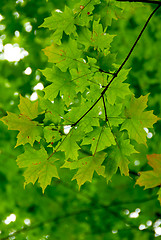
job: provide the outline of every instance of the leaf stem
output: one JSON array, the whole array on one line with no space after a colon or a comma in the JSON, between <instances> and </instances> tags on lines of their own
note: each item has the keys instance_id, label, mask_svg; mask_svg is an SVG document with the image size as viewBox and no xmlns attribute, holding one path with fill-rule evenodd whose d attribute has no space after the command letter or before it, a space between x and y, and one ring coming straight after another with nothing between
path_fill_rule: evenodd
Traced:
<instances>
[{"instance_id":1,"label":"leaf stem","mask_svg":"<svg viewBox=\"0 0 161 240\"><path fill-rule=\"evenodd\" d=\"M105 121L108 122L107 114L107 110L106 107L104 95L102 96L104 108L105 114Z\"/></svg>"}]
</instances>

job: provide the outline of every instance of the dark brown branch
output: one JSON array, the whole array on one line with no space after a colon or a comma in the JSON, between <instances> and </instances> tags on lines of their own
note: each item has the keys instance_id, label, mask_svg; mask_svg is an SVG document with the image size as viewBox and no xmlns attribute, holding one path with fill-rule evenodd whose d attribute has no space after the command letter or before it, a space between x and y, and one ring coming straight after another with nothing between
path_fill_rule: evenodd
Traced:
<instances>
[{"instance_id":1,"label":"dark brown branch","mask_svg":"<svg viewBox=\"0 0 161 240\"><path fill-rule=\"evenodd\" d=\"M145 3L149 3L161 5L161 1L153 1L149 0L151 1L145 0L117 0L115 1L124 2L136 2Z\"/></svg>"},{"instance_id":2,"label":"dark brown branch","mask_svg":"<svg viewBox=\"0 0 161 240\"><path fill-rule=\"evenodd\" d=\"M114 75L110 81L106 86L102 92L100 96L90 108L73 124L71 125L72 127L75 126L88 114L100 100L107 90L116 77L123 67L128 60L137 44L142 35L146 28L150 20L155 13L160 7L161 5L158 5L150 15L147 20L141 31L132 47L129 52L127 56L123 62Z\"/></svg>"},{"instance_id":3,"label":"dark brown branch","mask_svg":"<svg viewBox=\"0 0 161 240\"><path fill-rule=\"evenodd\" d=\"M123 67L129 58L138 42L147 26L150 20L155 13L160 7L160 5L158 5L150 15L141 31L136 40L134 44L129 52L127 56L117 71L116 74L117 75Z\"/></svg>"},{"instance_id":4,"label":"dark brown branch","mask_svg":"<svg viewBox=\"0 0 161 240\"><path fill-rule=\"evenodd\" d=\"M104 108L105 114L105 119L106 123L108 120L107 115L107 111L106 107L105 100L104 96L102 96Z\"/></svg>"}]
</instances>

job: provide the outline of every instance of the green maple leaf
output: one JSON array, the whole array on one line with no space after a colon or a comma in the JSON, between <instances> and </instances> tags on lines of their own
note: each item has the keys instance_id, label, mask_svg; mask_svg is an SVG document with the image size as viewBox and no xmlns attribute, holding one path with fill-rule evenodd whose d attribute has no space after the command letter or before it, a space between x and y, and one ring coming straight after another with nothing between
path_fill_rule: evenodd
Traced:
<instances>
[{"instance_id":1,"label":"green maple leaf","mask_svg":"<svg viewBox=\"0 0 161 240\"><path fill-rule=\"evenodd\" d=\"M75 35L76 29L74 22L74 15L72 10L66 6L64 12L53 11L51 17L45 18L45 19L44 23L39 27L43 27L48 28L51 30L55 30L55 31L52 37L55 43L61 44L60 43L62 42L60 41L61 39L64 31L67 35L71 35L69 34L74 33Z\"/></svg>"},{"instance_id":2,"label":"green maple leaf","mask_svg":"<svg viewBox=\"0 0 161 240\"><path fill-rule=\"evenodd\" d=\"M99 115L100 110L98 106L96 106L85 116L84 117L82 121L80 121L78 125L80 130L87 132L93 131L92 130L92 126L99 126L99 118L96 117ZM72 107L70 111L64 116L64 124L70 125L68 124L74 123L92 106L92 102L82 102L79 107Z\"/></svg>"},{"instance_id":3,"label":"green maple leaf","mask_svg":"<svg viewBox=\"0 0 161 240\"><path fill-rule=\"evenodd\" d=\"M80 26L88 26L90 21L93 19L92 13L95 7L93 6L98 4L100 3L99 0L82 0L80 1L78 2L80 3L75 4L74 8L75 20L76 24Z\"/></svg>"},{"instance_id":4,"label":"green maple leaf","mask_svg":"<svg viewBox=\"0 0 161 240\"><path fill-rule=\"evenodd\" d=\"M64 102L60 96L59 94L55 99L54 97L54 102L52 102L47 99L41 98L40 101L40 107L44 110L46 111L45 116L44 122L48 122L48 121L53 123L55 124L59 124L61 120L61 117L64 113Z\"/></svg>"},{"instance_id":5,"label":"green maple leaf","mask_svg":"<svg viewBox=\"0 0 161 240\"><path fill-rule=\"evenodd\" d=\"M38 101L37 101L33 103L27 98L24 98L24 97L20 95L20 104L18 106L21 114L26 116L31 119L33 119L37 117L40 112L39 113L38 105Z\"/></svg>"},{"instance_id":6,"label":"green maple leaf","mask_svg":"<svg viewBox=\"0 0 161 240\"><path fill-rule=\"evenodd\" d=\"M99 21L94 21L93 24L93 28L91 32L88 28L86 28L84 27L79 30L78 35L78 42L79 42L85 46L85 50L87 50L90 46L94 47L94 49L102 50L103 51L105 49L109 50L111 42L113 41L114 35L110 35L110 34L104 32L101 24L99 24Z\"/></svg>"},{"instance_id":7,"label":"green maple leaf","mask_svg":"<svg viewBox=\"0 0 161 240\"><path fill-rule=\"evenodd\" d=\"M150 154L152 155L147 155L148 160L148 164L154 169L150 171L140 172L140 176L135 183L141 186L145 186L145 189L150 188L152 188L160 185L161 183L161 154Z\"/></svg>"},{"instance_id":8,"label":"green maple leaf","mask_svg":"<svg viewBox=\"0 0 161 240\"><path fill-rule=\"evenodd\" d=\"M85 157L76 161L70 162L66 161L65 164L61 167L73 169L77 169L78 167L78 171L77 172L72 179L72 180L76 179L78 185L80 190L81 185L82 185L87 181L91 182L93 177L94 171L96 171L98 175L100 175L105 176L104 172L106 167L102 166L103 161L104 161L107 154L103 152L98 152L100 153L97 153L93 156L91 156Z\"/></svg>"},{"instance_id":9,"label":"green maple leaf","mask_svg":"<svg viewBox=\"0 0 161 240\"><path fill-rule=\"evenodd\" d=\"M101 151L110 146L116 144L114 137L111 131L107 126L102 126L104 127L93 127L93 131L89 132L85 137L82 142L81 145L86 145L91 144L91 150L94 155L97 152Z\"/></svg>"},{"instance_id":10,"label":"green maple leaf","mask_svg":"<svg viewBox=\"0 0 161 240\"><path fill-rule=\"evenodd\" d=\"M116 61L116 56L115 54L111 54L108 49L106 49L102 52L98 52L100 53L95 56L97 60L97 65L100 66L100 70L101 69L108 72L113 72L115 69L115 67L113 63Z\"/></svg>"},{"instance_id":11,"label":"green maple leaf","mask_svg":"<svg viewBox=\"0 0 161 240\"><path fill-rule=\"evenodd\" d=\"M46 126L45 128L44 126L44 138L45 138L47 142L56 142L60 140L61 138L61 136L57 129L53 128L55 127L50 126Z\"/></svg>"},{"instance_id":12,"label":"green maple leaf","mask_svg":"<svg viewBox=\"0 0 161 240\"><path fill-rule=\"evenodd\" d=\"M69 41L65 42L66 43L61 44L61 46L58 45L53 43L52 45L47 47L43 50L45 54L48 58L48 61L52 63L55 63L56 65L62 72L66 72L68 68L70 69L77 68L77 61L78 63L80 56L81 58L81 52L77 47L77 41L70 38Z\"/></svg>"},{"instance_id":13,"label":"green maple leaf","mask_svg":"<svg viewBox=\"0 0 161 240\"><path fill-rule=\"evenodd\" d=\"M33 184L38 180L42 189L43 193L45 189L51 182L52 177L59 178L59 177L56 166L55 165L55 161L59 160L58 154L50 158L48 158L48 154L44 148L39 149L41 150L36 150L28 145L25 146L25 151L23 154L19 155L17 159L17 163L20 168L27 168L24 173L25 181L25 185L29 183L33 183Z\"/></svg>"},{"instance_id":14,"label":"green maple leaf","mask_svg":"<svg viewBox=\"0 0 161 240\"><path fill-rule=\"evenodd\" d=\"M101 24L99 24L99 21L94 21L93 24L93 30L91 39L92 45L90 46L94 46L94 48L99 50L100 48L103 52L104 49L107 49L107 51L110 47L110 45L113 40L113 38L114 36L107 33L103 32L103 28Z\"/></svg>"},{"instance_id":15,"label":"green maple leaf","mask_svg":"<svg viewBox=\"0 0 161 240\"><path fill-rule=\"evenodd\" d=\"M101 18L101 22L104 28L107 28L107 26L111 26L112 22L112 20L118 20L119 16L120 18L122 14L122 5L119 3L113 0L103 0L100 5L96 8L95 13L97 17L97 18Z\"/></svg>"},{"instance_id":16,"label":"green maple leaf","mask_svg":"<svg viewBox=\"0 0 161 240\"><path fill-rule=\"evenodd\" d=\"M39 113L38 106L38 102L32 103L28 99L21 96L20 97L20 103L18 106L20 110L20 115L15 114L13 113L7 112L8 115L2 118L1 121L2 121L7 125L9 130L18 130L19 132L19 134L17 136L17 143L15 147L20 146L18 145L29 143L33 146L33 142L34 144L35 140L40 141L42 134L42 129L38 124L36 121L32 121L33 118L36 118Z\"/></svg>"},{"instance_id":17,"label":"green maple leaf","mask_svg":"<svg viewBox=\"0 0 161 240\"><path fill-rule=\"evenodd\" d=\"M122 109L122 104L116 104L112 105L107 102L106 104L107 114L108 119L110 126L119 126L119 124L120 124L125 120L121 117ZM103 105L102 107L102 108L104 112Z\"/></svg>"},{"instance_id":18,"label":"green maple leaf","mask_svg":"<svg viewBox=\"0 0 161 240\"><path fill-rule=\"evenodd\" d=\"M70 73L60 71L60 69L54 66L52 67L54 68L46 68L45 70L41 70L41 71L48 81L52 82L52 84L51 84L44 89L45 94L45 98L46 98L52 101L56 98L60 90L60 95L63 95L63 98L67 105L69 105L72 100L76 95L75 89L76 85L75 84L71 79Z\"/></svg>"},{"instance_id":19,"label":"green maple leaf","mask_svg":"<svg viewBox=\"0 0 161 240\"><path fill-rule=\"evenodd\" d=\"M42 128L39 126L37 126L37 122L33 121L32 121L25 116L18 116L18 115L13 113L7 112L9 114L1 119L1 121L2 121L7 125L9 130L16 130L20 131L18 135L17 136L17 143L15 147L20 146L18 145L29 143L33 146L33 142L34 144L35 140L40 141L42 133Z\"/></svg>"},{"instance_id":20,"label":"green maple leaf","mask_svg":"<svg viewBox=\"0 0 161 240\"><path fill-rule=\"evenodd\" d=\"M66 160L70 158L74 160L76 160L78 157L78 151L80 148L78 144L77 145L77 141L79 141L83 135L83 132L79 131L79 133L76 129L72 128L68 134L68 135L64 137L64 140L62 140L62 144L60 145L59 150L64 151L65 153Z\"/></svg>"},{"instance_id":21,"label":"green maple leaf","mask_svg":"<svg viewBox=\"0 0 161 240\"><path fill-rule=\"evenodd\" d=\"M75 89L78 94L79 90L82 94L91 83L92 85L93 76L95 72L94 71L92 72L89 65L84 63L78 63L78 69L71 69L70 71L72 78L71 82L72 81L75 85L76 83L76 85Z\"/></svg>"},{"instance_id":22,"label":"green maple leaf","mask_svg":"<svg viewBox=\"0 0 161 240\"><path fill-rule=\"evenodd\" d=\"M129 162L128 157L129 156L134 153L138 153L137 152L134 148L134 146L130 144L130 140L128 139L124 139L124 135L122 135L119 139L119 141L116 137L117 144L116 145L112 147L112 151L108 154L106 164L106 169L107 183L116 172L119 166L121 173L122 174L123 174L126 176L130 175L129 174L129 170L128 166Z\"/></svg>"},{"instance_id":23,"label":"green maple leaf","mask_svg":"<svg viewBox=\"0 0 161 240\"><path fill-rule=\"evenodd\" d=\"M147 107L148 95L144 96L142 96L138 98L134 98L134 95L132 98L130 102L128 107L125 110L125 116L126 120L124 122L121 127L121 130L126 129L128 132L130 138L135 140L139 143L142 143L146 145L146 135L147 135L144 129L145 127L148 128L152 128L154 123L156 123L159 118L153 114L153 111L144 111Z\"/></svg>"},{"instance_id":24,"label":"green maple leaf","mask_svg":"<svg viewBox=\"0 0 161 240\"><path fill-rule=\"evenodd\" d=\"M109 103L113 105L116 101L117 98L126 99L124 98L128 95L131 95L132 93L129 88L129 84L127 83L123 83L127 78L127 76L130 70L126 70L124 69L120 71L117 77L112 83L109 87L106 93L106 96ZM110 80L112 77L108 80L110 81Z\"/></svg>"}]
</instances>

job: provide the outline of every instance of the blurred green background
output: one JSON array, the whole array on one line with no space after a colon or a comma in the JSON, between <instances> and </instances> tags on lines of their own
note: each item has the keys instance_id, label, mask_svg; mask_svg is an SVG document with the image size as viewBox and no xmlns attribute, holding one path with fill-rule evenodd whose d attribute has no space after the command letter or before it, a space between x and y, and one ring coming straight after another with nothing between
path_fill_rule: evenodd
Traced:
<instances>
[{"instance_id":1,"label":"blurred green background","mask_svg":"<svg viewBox=\"0 0 161 240\"><path fill-rule=\"evenodd\" d=\"M146 158L146 153L161 153L161 125L160 120L153 130L147 130L148 150L143 146L137 146L141 153L130 165L130 177L122 177L119 172L113 177L111 182L107 185L104 179L95 176L92 183L86 183L79 192L75 182L67 181L68 177L64 177L63 181L53 181L43 194L38 184L34 185L30 184L24 189L23 170L18 168L15 157L22 152L22 147L15 148L17 132L13 131L8 131L6 126L0 121L0 239L35 240L53 239L88 240L98 240L102 239L113 240L143 239L142 240L160 239L161 233L161 208L156 194L159 188L145 190L134 183L139 171L148 169ZM31 0L1 0L0 7L0 117L6 116L6 111L17 112L17 106L19 102L19 94L30 97L31 101L37 97L35 89L41 89L48 84L38 70L46 67L47 59L41 50L49 43L50 33L47 29L38 28L46 17L50 16L52 10L57 9L63 10L65 4L72 5L74 1L61 0L41 0L37 1ZM149 24L140 41L125 67L132 68L128 77L131 88L137 97L150 93L149 100L149 109L153 109L155 114L161 117L161 13L159 9ZM120 11L115 13L118 20L114 20L109 28L110 33L117 35L112 44L111 51L117 54L117 63L121 64L126 56L145 22L154 8L152 4L141 4L125 3L123 13Z\"/></svg>"}]
</instances>

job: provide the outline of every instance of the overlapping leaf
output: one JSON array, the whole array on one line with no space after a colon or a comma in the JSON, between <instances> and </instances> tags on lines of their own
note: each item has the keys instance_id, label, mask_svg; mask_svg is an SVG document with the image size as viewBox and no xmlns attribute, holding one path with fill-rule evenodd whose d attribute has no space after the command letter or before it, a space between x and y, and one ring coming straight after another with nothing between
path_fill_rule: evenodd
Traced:
<instances>
[{"instance_id":1,"label":"overlapping leaf","mask_svg":"<svg viewBox=\"0 0 161 240\"><path fill-rule=\"evenodd\" d=\"M122 69L124 70L120 71L120 72L117 77L112 83L109 88L106 94L107 99L109 103L113 105L116 101L116 99L120 98L124 100L127 95L131 95L132 94L129 88L129 84L128 83L124 83L124 82L127 78L127 76L129 72L129 70Z\"/></svg>"},{"instance_id":2,"label":"overlapping leaf","mask_svg":"<svg viewBox=\"0 0 161 240\"><path fill-rule=\"evenodd\" d=\"M84 45L86 50L90 47L94 47L94 49L102 50L103 51L105 49L109 50L111 42L113 41L113 38L114 36L107 33L103 31L103 28L101 24L99 24L99 21L94 21L93 24L93 28L91 32L88 28L82 28L78 33L78 42L79 42Z\"/></svg>"},{"instance_id":3,"label":"overlapping leaf","mask_svg":"<svg viewBox=\"0 0 161 240\"><path fill-rule=\"evenodd\" d=\"M93 131L89 132L84 138L82 143L80 144L83 145L91 144L91 148L90 149L94 155L97 152L101 151L110 146L116 144L115 140L110 128L106 126L101 126L103 127L93 127Z\"/></svg>"},{"instance_id":4,"label":"overlapping leaf","mask_svg":"<svg viewBox=\"0 0 161 240\"><path fill-rule=\"evenodd\" d=\"M70 103L76 94L75 89L75 84L71 79L71 77L69 73L67 72L61 72L58 68L54 66L53 68L46 68L45 70L41 70L41 71L48 81L52 82L52 84L51 84L44 89L45 94L45 98L46 98L52 101L56 98L60 90L60 94L64 96L64 99L67 105Z\"/></svg>"},{"instance_id":5,"label":"overlapping leaf","mask_svg":"<svg viewBox=\"0 0 161 240\"><path fill-rule=\"evenodd\" d=\"M9 130L18 130L19 132L18 136L17 137L17 142L16 147L22 144L30 143L32 146L36 139L39 142L42 136L42 129L39 125L38 127L38 122L34 121L31 120L35 118L36 118L39 112L38 107L38 102L32 103L28 99L21 96L20 97L20 103L18 107L19 107L21 114L19 115L12 113L8 112L8 115L2 118L1 121L2 121L7 125Z\"/></svg>"},{"instance_id":6,"label":"overlapping leaf","mask_svg":"<svg viewBox=\"0 0 161 240\"><path fill-rule=\"evenodd\" d=\"M75 33L76 29L75 25L74 24L74 16L73 12L69 7L65 6L65 8L64 12L58 11L53 11L51 17L46 18L44 22L40 27L45 27L50 29L51 30L55 30L55 31L52 37L53 37L54 42L59 44L61 43L60 41L62 37L63 33L64 32L69 35L72 33Z\"/></svg>"},{"instance_id":7,"label":"overlapping leaf","mask_svg":"<svg viewBox=\"0 0 161 240\"><path fill-rule=\"evenodd\" d=\"M106 153L102 152L98 152L100 153L97 153L93 156L89 156L85 158L83 158L73 162L65 162L65 163L62 167L73 169L75 169L79 168L77 172L74 176L72 180L76 179L78 184L79 188L86 182L88 181L91 182L93 177L94 171L96 171L98 175L106 176L105 175L105 167L101 165L105 159Z\"/></svg>"},{"instance_id":8,"label":"overlapping leaf","mask_svg":"<svg viewBox=\"0 0 161 240\"><path fill-rule=\"evenodd\" d=\"M47 47L43 50L45 54L48 58L48 61L52 63L55 63L58 68L63 72L66 72L67 70L68 69L77 68L77 61L78 63L80 56L81 58L81 52L77 47L77 41L73 40L74 39L69 38L69 41L65 42L61 45L60 46L54 43L50 46Z\"/></svg>"},{"instance_id":9,"label":"overlapping leaf","mask_svg":"<svg viewBox=\"0 0 161 240\"><path fill-rule=\"evenodd\" d=\"M57 169L54 163L59 159L58 155L54 155L53 157L49 158L48 159L48 155L45 149L43 148L39 149L41 150L36 150L27 145L26 145L24 153L18 156L17 161L18 166L21 168L27 168L24 173L25 181L25 185L29 183L33 183L33 184L38 180L43 191L43 193L45 189L51 182L52 177L59 178L59 176L57 170Z\"/></svg>"},{"instance_id":10,"label":"overlapping leaf","mask_svg":"<svg viewBox=\"0 0 161 240\"><path fill-rule=\"evenodd\" d=\"M141 186L145 186L145 189L150 188L152 188L160 185L161 183L161 154L152 154L147 156L148 160L148 164L153 168L153 170L142 172L140 172L140 177L137 179L136 184L139 184Z\"/></svg>"},{"instance_id":11,"label":"overlapping leaf","mask_svg":"<svg viewBox=\"0 0 161 240\"><path fill-rule=\"evenodd\" d=\"M140 143L146 144L146 133L144 130L145 126L147 128L152 128L154 123L156 123L159 118L153 114L153 111L145 111L145 110L147 107L148 95L144 96L142 96L138 98L136 98L132 97L131 101L128 107L126 108L125 109L125 117L126 119L122 125L121 130L126 129L128 132L130 138L135 140L139 143L142 144Z\"/></svg>"}]
</instances>

